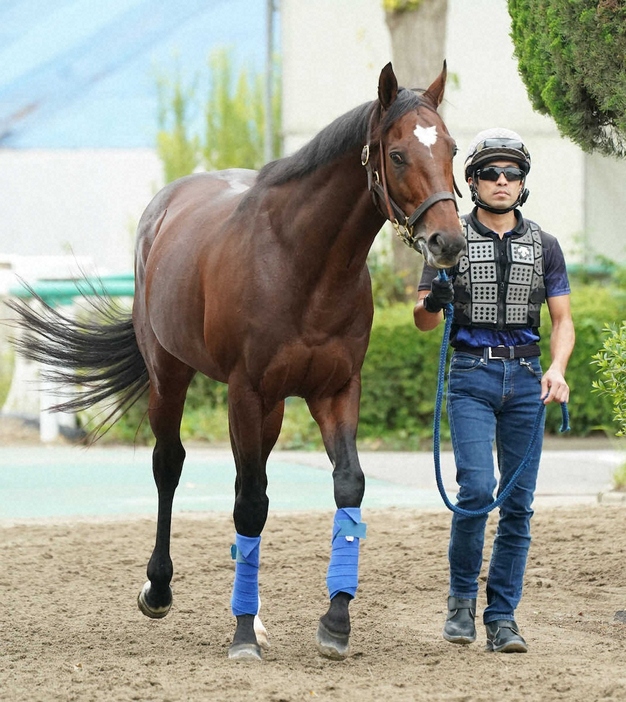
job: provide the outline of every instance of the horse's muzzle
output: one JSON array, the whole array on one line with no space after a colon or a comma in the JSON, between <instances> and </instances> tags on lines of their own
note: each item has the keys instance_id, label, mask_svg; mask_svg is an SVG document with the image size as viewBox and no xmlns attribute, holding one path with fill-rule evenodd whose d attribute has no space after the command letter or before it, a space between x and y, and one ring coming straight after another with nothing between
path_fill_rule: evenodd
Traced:
<instances>
[{"instance_id":1,"label":"horse's muzzle","mask_svg":"<svg viewBox=\"0 0 626 702\"><path fill-rule=\"evenodd\" d=\"M422 239L419 240L420 249L427 264L436 268L449 268L454 266L465 252L466 248L466 241L461 231L453 233L438 231L431 234L426 241Z\"/></svg>"}]
</instances>

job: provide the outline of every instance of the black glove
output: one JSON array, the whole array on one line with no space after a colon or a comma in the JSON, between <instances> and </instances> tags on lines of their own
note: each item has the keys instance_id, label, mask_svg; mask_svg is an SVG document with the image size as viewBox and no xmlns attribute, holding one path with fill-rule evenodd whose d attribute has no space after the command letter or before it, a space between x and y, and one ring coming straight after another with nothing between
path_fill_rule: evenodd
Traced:
<instances>
[{"instance_id":1,"label":"black glove","mask_svg":"<svg viewBox=\"0 0 626 702\"><path fill-rule=\"evenodd\" d=\"M431 286L431 291L423 300L423 305L425 310L430 313L437 313L454 300L454 290L452 282L450 278L442 280L438 277L433 279Z\"/></svg>"}]
</instances>

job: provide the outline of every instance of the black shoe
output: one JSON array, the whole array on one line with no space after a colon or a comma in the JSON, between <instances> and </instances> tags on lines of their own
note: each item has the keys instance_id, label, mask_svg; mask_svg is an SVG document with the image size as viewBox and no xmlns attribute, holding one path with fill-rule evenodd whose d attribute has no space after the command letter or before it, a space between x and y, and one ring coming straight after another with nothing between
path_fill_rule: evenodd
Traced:
<instances>
[{"instance_id":1,"label":"black shoe","mask_svg":"<svg viewBox=\"0 0 626 702\"><path fill-rule=\"evenodd\" d=\"M515 621L509 620L497 620L486 624L487 642L486 651L509 653L524 653L528 651L527 645L521 634Z\"/></svg>"},{"instance_id":2,"label":"black shoe","mask_svg":"<svg viewBox=\"0 0 626 702\"><path fill-rule=\"evenodd\" d=\"M476 609L476 599L461 599L451 596L448 599L448 614L443 631L443 638L450 642L458 644L469 644L475 641L476 637L475 619Z\"/></svg>"}]
</instances>

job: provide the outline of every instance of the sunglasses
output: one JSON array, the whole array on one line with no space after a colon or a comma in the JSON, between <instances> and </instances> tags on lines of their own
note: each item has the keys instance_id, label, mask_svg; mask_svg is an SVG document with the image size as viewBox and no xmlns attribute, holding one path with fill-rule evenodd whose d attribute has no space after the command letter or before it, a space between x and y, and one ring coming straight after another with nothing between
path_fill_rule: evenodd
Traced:
<instances>
[{"instance_id":1,"label":"sunglasses","mask_svg":"<svg viewBox=\"0 0 626 702\"><path fill-rule=\"evenodd\" d=\"M509 166L505 167L491 166L476 170L476 175L479 179L483 180L496 182L503 173L507 181L511 182L523 180L525 173L521 169Z\"/></svg>"}]
</instances>

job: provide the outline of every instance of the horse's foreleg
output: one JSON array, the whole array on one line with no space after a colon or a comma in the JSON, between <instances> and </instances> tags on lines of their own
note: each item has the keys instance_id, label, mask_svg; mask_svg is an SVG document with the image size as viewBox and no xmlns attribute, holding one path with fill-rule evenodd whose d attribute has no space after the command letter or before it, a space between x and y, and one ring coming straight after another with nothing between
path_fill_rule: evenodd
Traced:
<instances>
[{"instance_id":1,"label":"horse's foreleg","mask_svg":"<svg viewBox=\"0 0 626 702\"><path fill-rule=\"evenodd\" d=\"M261 647L267 644L267 633L258 616L259 602L258 574L259 570L261 533L266 521L269 503L266 492L267 480L265 467L267 458L279 435L284 407L282 401L270 414L263 411L260 398L250 391L245 393L245 402L241 401L235 384L231 383L229 390L229 422L231 441L237 470L235 503L233 515L236 532L233 553L235 561L235 575L231 603L232 611L237 621L236 630L229 651L229 658L237 660L261 660Z\"/></svg>"},{"instance_id":2,"label":"horse's foreleg","mask_svg":"<svg viewBox=\"0 0 626 702\"><path fill-rule=\"evenodd\" d=\"M148 579L138 597L138 606L145 615L152 618L162 618L169 612L172 602L172 591L170 585L173 575L173 566L170 554L171 522L174 495L181 475L185 454L180 438L179 430L184 404L186 390L193 373L189 371L174 397L164 398L151 391L149 411L150 423L156 438L156 443L153 453L153 472L158 494L158 514L155 546L147 567Z\"/></svg>"},{"instance_id":3,"label":"horse's foreleg","mask_svg":"<svg viewBox=\"0 0 626 702\"><path fill-rule=\"evenodd\" d=\"M334 496L337 508L333 524L330 561L327 576L330 604L328 611L320 619L316 639L319 652L330 658L342 659L348 656L350 630L349 602L355 597L358 584L358 567L360 540L365 537L365 525L361 521L360 507L364 492L364 476L359 463L356 447L356 435L360 389L358 378L354 378L336 397L308 402L311 411L320 428L327 452L333 465Z\"/></svg>"}]
</instances>

